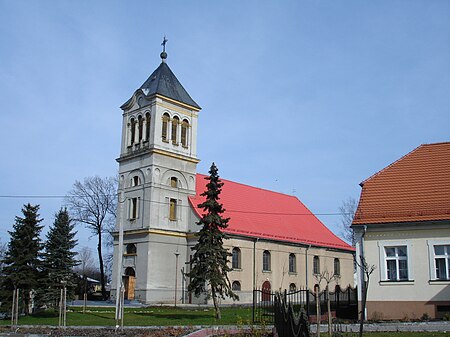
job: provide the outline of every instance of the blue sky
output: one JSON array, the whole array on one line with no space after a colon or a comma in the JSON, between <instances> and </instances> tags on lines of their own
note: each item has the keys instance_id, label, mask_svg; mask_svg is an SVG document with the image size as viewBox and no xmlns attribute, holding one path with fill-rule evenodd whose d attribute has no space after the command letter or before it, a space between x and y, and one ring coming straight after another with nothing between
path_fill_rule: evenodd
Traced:
<instances>
[{"instance_id":1,"label":"blue sky","mask_svg":"<svg viewBox=\"0 0 450 337\"><path fill-rule=\"evenodd\" d=\"M206 173L211 163L215 160L222 178L298 196L315 214L337 213L342 201L349 197L359 198L360 182L421 144L450 141L450 2L446 0L314 1L47 1L0 0L0 115L2 154L0 169L0 195L64 195L75 181L92 175L109 176L116 174L122 121L120 107L159 65L162 36L167 35L168 64L186 89L201 107L198 138L199 173ZM3 242L8 240L8 233L24 202L39 203L46 227L53 223L53 215L62 205L62 199L0 198L0 237ZM340 218L336 214L318 217L336 233ZM80 228L80 245L95 245Z\"/></svg>"}]
</instances>

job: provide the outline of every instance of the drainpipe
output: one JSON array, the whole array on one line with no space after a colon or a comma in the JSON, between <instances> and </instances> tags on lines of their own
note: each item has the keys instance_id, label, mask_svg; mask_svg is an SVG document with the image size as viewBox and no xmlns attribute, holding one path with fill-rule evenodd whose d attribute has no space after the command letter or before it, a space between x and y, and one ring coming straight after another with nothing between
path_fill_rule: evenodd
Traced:
<instances>
[{"instance_id":1,"label":"drainpipe","mask_svg":"<svg viewBox=\"0 0 450 337\"><path fill-rule=\"evenodd\" d=\"M256 289L256 244L259 240L259 238L256 238L254 242L253 251L253 289Z\"/></svg>"},{"instance_id":2,"label":"drainpipe","mask_svg":"<svg viewBox=\"0 0 450 337\"><path fill-rule=\"evenodd\" d=\"M311 247L311 245L310 245L306 248L305 259L305 269L306 285L306 289L310 289L308 287L308 252Z\"/></svg>"}]
</instances>

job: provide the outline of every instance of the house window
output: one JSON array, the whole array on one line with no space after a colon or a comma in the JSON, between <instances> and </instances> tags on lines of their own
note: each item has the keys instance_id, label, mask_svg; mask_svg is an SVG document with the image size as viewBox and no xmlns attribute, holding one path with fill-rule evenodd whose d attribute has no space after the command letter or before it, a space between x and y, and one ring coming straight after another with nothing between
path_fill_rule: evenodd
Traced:
<instances>
[{"instance_id":1,"label":"house window","mask_svg":"<svg viewBox=\"0 0 450 337\"><path fill-rule=\"evenodd\" d=\"M232 286L232 290L235 291L241 291L241 285L239 281L233 281Z\"/></svg>"},{"instance_id":2,"label":"house window","mask_svg":"<svg viewBox=\"0 0 450 337\"><path fill-rule=\"evenodd\" d=\"M146 125L146 129L145 140L148 141L150 137L150 128L151 120L150 113L146 113L145 121Z\"/></svg>"},{"instance_id":3,"label":"house window","mask_svg":"<svg viewBox=\"0 0 450 337\"><path fill-rule=\"evenodd\" d=\"M335 258L334 261L334 275L336 276L340 276L340 260L337 258Z\"/></svg>"},{"instance_id":4,"label":"house window","mask_svg":"<svg viewBox=\"0 0 450 337\"><path fill-rule=\"evenodd\" d=\"M291 273L295 273L296 271L296 258L295 254L291 253L290 255L289 253L289 272Z\"/></svg>"},{"instance_id":5,"label":"house window","mask_svg":"<svg viewBox=\"0 0 450 337\"><path fill-rule=\"evenodd\" d=\"M393 247L385 247L386 274L386 279L390 281L408 280L408 273L407 250L407 246L395 246Z\"/></svg>"},{"instance_id":6,"label":"house window","mask_svg":"<svg viewBox=\"0 0 450 337\"><path fill-rule=\"evenodd\" d=\"M173 144L178 144L178 140L177 137L178 129L179 119L176 115L172 120L172 126L171 135L171 139Z\"/></svg>"},{"instance_id":7,"label":"house window","mask_svg":"<svg viewBox=\"0 0 450 337\"><path fill-rule=\"evenodd\" d=\"M313 261L313 273L316 275L320 274L320 260L318 256L314 256Z\"/></svg>"},{"instance_id":8,"label":"house window","mask_svg":"<svg viewBox=\"0 0 450 337\"><path fill-rule=\"evenodd\" d=\"M181 142L183 147L187 147L188 139L187 135L188 135L189 122L187 120L183 120L181 127Z\"/></svg>"},{"instance_id":9,"label":"house window","mask_svg":"<svg viewBox=\"0 0 450 337\"><path fill-rule=\"evenodd\" d=\"M271 269L271 256L269 251L265 250L263 253L263 271L270 271Z\"/></svg>"},{"instance_id":10,"label":"house window","mask_svg":"<svg viewBox=\"0 0 450 337\"><path fill-rule=\"evenodd\" d=\"M434 245L434 250L435 272L435 278L439 280L446 280L450 279L450 245Z\"/></svg>"},{"instance_id":11,"label":"house window","mask_svg":"<svg viewBox=\"0 0 450 337\"><path fill-rule=\"evenodd\" d=\"M177 207L177 200L175 199L170 199L169 212L169 220L174 221L177 219L176 209Z\"/></svg>"},{"instance_id":12,"label":"house window","mask_svg":"<svg viewBox=\"0 0 450 337\"><path fill-rule=\"evenodd\" d=\"M126 247L126 254L135 255L137 252L136 245L134 244L128 244Z\"/></svg>"},{"instance_id":13,"label":"house window","mask_svg":"<svg viewBox=\"0 0 450 337\"><path fill-rule=\"evenodd\" d=\"M139 208L138 202L138 198L131 198L130 200L129 215L129 219L132 220L137 219L138 215L138 206Z\"/></svg>"},{"instance_id":14,"label":"house window","mask_svg":"<svg viewBox=\"0 0 450 337\"><path fill-rule=\"evenodd\" d=\"M296 287L295 283L291 283L289 286L289 290L290 292L294 292L296 291Z\"/></svg>"},{"instance_id":15,"label":"house window","mask_svg":"<svg viewBox=\"0 0 450 337\"><path fill-rule=\"evenodd\" d=\"M234 247L232 251L232 268L235 269L241 269L241 251L238 247Z\"/></svg>"},{"instance_id":16,"label":"house window","mask_svg":"<svg viewBox=\"0 0 450 337\"><path fill-rule=\"evenodd\" d=\"M170 118L169 114L165 113L163 116L162 123L162 140L166 142L168 141L168 125Z\"/></svg>"},{"instance_id":17,"label":"house window","mask_svg":"<svg viewBox=\"0 0 450 337\"><path fill-rule=\"evenodd\" d=\"M178 186L178 179L175 177L171 177L170 180L170 186L174 188L177 188Z\"/></svg>"}]
</instances>

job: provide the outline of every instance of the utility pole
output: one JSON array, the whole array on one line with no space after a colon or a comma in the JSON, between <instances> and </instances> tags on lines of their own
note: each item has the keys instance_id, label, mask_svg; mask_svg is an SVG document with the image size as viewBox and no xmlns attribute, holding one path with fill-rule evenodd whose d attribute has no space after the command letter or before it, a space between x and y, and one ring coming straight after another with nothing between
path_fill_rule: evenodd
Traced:
<instances>
[{"instance_id":1,"label":"utility pole","mask_svg":"<svg viewBox=\"0 0 450 337\"><path fill-rule=\"evenodd\" d=\"M122 270L123 248L123 238L124 234L123 225L123 204L126 202L123 198L123 192L119 192L118 196L119 210L119 219L118 223L119 229L119 236L118 251L117 260L116 283L116 307L115 313L116 327L118 327L123 320L123 308L124 302L122 299L124 295L122 289L123 288L122 283Z\"/></svg>"},{"instance_id":2,"label":"utility pole","mask_svg":"<svg viewBox=\"0 0 450 337\"><path fill-rule=\"evenodd\" d=\"M174 302L174 307L178 306L177 305L177 288L178 284L177 283L178 265L178 258L180 254L177 251L175 254L174 252L176 259L175 276L175 286L174 293L175 291L174 297L175 295Z\"/></svg>"}]
</instances>

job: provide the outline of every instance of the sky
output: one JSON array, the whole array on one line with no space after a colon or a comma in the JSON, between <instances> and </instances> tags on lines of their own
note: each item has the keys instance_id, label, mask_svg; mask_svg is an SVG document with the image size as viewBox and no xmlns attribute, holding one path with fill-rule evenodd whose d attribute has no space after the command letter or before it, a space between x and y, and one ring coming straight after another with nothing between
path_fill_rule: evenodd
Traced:
<instances>
[{"instance_id":1,"label":"sky","mask_svg":"<svg viewBox=\"0 0 450 337\"><path fill-rule=\"evenodd\" d=\"M205 0L181 1L0 0L0 138L2 152L0 170L0 242L9 241L8 233L24 203L39 204L45 233L65 200L59 198L36 198L19 196L62 196L69 191L75 181L96 175L103 177L117 175L122 119L120 107L160 64L161 40L167 36L167 63L190 95L201 107L198 134L198 173L207 173L212 162L216 163L222 178L296 196L332 230L339 235L339 206L348 198L359 198L361 182L421 144L450 141L450 2L446 0L399 0L285 1L247 0L211 1ZM96 239L79 226L79 246L95 246Z\"/></svg>"}]
</instances>

